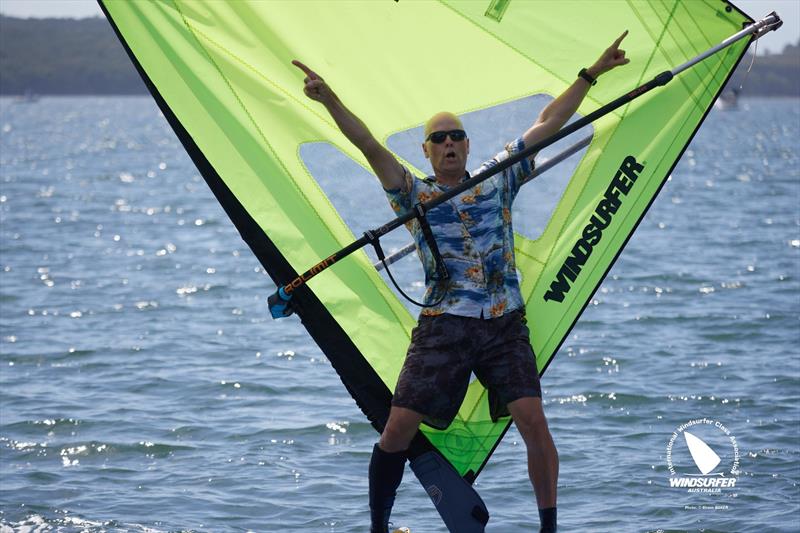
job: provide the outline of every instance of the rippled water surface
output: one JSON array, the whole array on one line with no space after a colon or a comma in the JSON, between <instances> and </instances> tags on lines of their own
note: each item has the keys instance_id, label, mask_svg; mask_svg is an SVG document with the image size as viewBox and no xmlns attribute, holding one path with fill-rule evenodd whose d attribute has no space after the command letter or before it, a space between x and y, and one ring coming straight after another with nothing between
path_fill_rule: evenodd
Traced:
<instances>
[{"instance_id":1,"label":"rippled water surface","mask_svg":"<svg viewBox=\"0 0 800 533\"><path fill-rule=\"evenodd\" d=\"M230 223L151 100L144 98L45 98L29 105L0 99L0 461L0 531L289 531L364 532L368 528L366 467L375 434L297 318L276 322L268 317L264 299L275 288ZM562 531L800 531L800 222L800 101L753 99L737 111L711 113L644 221L543 378L546 411L560 455L559 512ZM492 515L487 532L534 532L538 519L526 471L524 446L513 427L476 483ZM666 447L680 425L703 418L724 424L729 436L711 426L690 429L730 463L737 443L740 471L735 490L704 495L670 487ZM374 188L375 210L335 202L355 231L391 216L375 180L320 151L303 154L324 187L328 168L351 173L333 184L342 192ZM419 533L444 531L437 513L408 469L393 519ZM495 126L477 116L472 122L474 159L498 151L504 139L477 136ZM396 264L403 285L419 294L419 270L414 258ZM680 471L691 463L684 441L677 440L671 458ZM402 245L409 238L398 231L392 246Z\"/></svg>"}]
</instances>

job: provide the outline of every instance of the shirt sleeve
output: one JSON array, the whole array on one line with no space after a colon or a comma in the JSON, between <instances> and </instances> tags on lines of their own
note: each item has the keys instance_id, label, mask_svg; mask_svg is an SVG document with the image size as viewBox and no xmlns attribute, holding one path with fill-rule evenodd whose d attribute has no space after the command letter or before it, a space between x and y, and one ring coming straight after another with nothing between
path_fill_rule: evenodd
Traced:
<instances>
[{"instance_id":1,"label":"shirt sleeve","mask_svg":"<svg viewBox=\"0 0 800 533\"><path fill-rule=\"evenodd\" d=\"M415 191L417 179L403 166L404 176L404 182L402 186L394 189L384 189L390 204L394 212L399 215L403 214L409 211L413 208L416 191Z\"/></svg>"},{"instance_id":2,"label":"shirt sleeve","mask_svg":"<svg viewBox=\"0 0 800 533\"><path fill-rule=\"evenodd\" d=\"M524 158L507 169L503 173L508 184L512 200L514 198L526 179L528 179L534 171L535 165L534 159L536 154L532 154L531 156ZM525 147L523 139L520 137L507 144L504 150L496 155L494 160L498 163L523 151Z\"/></svg>"}]
</instances>

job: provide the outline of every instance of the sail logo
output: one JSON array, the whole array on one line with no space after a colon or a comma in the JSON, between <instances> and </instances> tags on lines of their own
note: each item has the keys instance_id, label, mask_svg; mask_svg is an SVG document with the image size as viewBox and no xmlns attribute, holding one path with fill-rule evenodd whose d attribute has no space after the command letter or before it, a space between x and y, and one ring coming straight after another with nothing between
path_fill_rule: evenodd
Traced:
<instances>
[{"instance_id":1,"label":"sail logo","mask_svg":"<svg viewBox=\"0 0 800 533\"><path fill-rule=\"evenodd\" d=\"M644 165L637 162L634 156L628 155L623 160L590 218L583 228L581 235L571 249L571 253L563 263L544 295L544 301L563 302L565 297L580 274L583 267L602 238L604 230L608 228L614 216L622 205L623 198L628 195L636 181L639 173L644 169Z\"/></svg>"},{"instance_id":2,"label":"sail logo","mask_svg":"<svg viewBox=\"0 0 800 533\"><path fill-rule=\"evenodd\" d=\"M717 421L704 418L689 421L677 427L671 436L666 449L667 466L670 473L669 484L671 488L685 489L689 493L721 493L723 489L734 489L738 480L739 470L739 448L735 437L725 425Z\"/></svg>"},{"instance_id":3,"label":"sail logo","mask_svg":"<svg viewBox=\"0 0 800 533\"><path fill-rule=\"evenodd\" d=\"M683 434L692 457L696 465L703 475L709 474L721 461L720 457L702 440L692 434L687 429Z\"/></svg>"}]
</instances>

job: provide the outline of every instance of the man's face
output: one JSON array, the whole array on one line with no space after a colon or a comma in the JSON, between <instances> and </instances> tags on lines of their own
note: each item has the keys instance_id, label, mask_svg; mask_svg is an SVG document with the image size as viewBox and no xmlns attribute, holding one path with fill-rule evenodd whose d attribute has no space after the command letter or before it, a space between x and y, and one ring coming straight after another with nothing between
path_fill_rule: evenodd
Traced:
<instances>
[{"instance_id":1,"label":"man's face","mask_svg":"<svg viewBox=\"0 0 800 533\"><path fill-rule=\"evenodd\" d=\"M466 168L467 156L469 152L469 138L458 141L453 141L448 134L443 143L436 144L429 140L425 141L422 146L426 158L430 159L434 172L438 176L455 176L459 178L464 174ZM461 123L452 116L443 116L434 118L430 132L443 131L448 131L456 129L462 129Z\"/></svg>"}]
</instances>

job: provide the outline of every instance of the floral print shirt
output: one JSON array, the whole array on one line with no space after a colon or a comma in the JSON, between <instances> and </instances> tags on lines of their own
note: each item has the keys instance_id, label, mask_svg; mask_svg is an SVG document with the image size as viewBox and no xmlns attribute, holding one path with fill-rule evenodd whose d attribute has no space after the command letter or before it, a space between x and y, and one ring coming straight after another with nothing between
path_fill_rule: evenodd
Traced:
<instances>
[{"instance_id":1,"label":"floral print shirt","mask_svg":"<svg viewBox=\"0 0 800 533\"><path fill-rule=\"evenodd\" d=\"M423 308L420 315L439 315L444 313L477 318L493 318L523 307L515 265L511 205L522 183L533 171L534 164L532 155L429 211L427 217L450 278L443 283L435 279L435 261L415 218L405 225L414 238L425 272L426 291L422 302L429 305L440 299L444 290L444 299L436 306ZM443 193L448 187L437 182L433 176L419 180L406 171L406 182L403 187L386 192L392 208L399 215L412 210L415 204L428 201ZM473 174L480 173L524 149L524 141L520 138L508 144L503 151L481 165ZM463 180L469 179L470 173L465 173Z\"/></svg>"}]
</instances>

